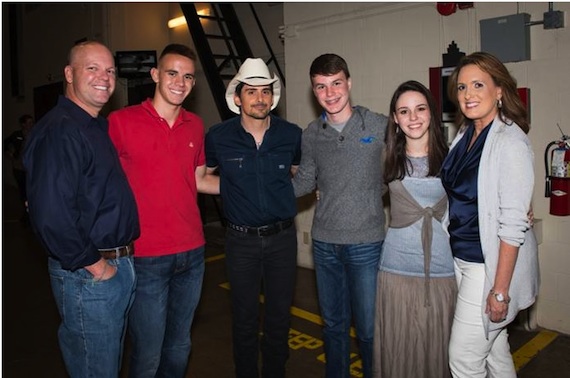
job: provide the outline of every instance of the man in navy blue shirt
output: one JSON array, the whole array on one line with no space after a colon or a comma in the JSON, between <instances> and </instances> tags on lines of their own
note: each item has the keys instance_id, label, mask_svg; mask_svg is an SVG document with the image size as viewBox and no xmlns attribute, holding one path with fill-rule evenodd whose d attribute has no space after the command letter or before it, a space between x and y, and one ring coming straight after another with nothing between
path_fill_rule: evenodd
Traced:
<instances>
[{"instance_id":1,"label":"man in navy blue shirt","mask_svg":"<svg viewBox=\"0 0 570 378\"><path fill-rule=\"evenodd\" d=\"M40 120L31 132L24 153L24 163L27 173L27 190L31 224L49 255L48 263L52 289L62 320L58 333L60 346L67 370L71 377L117 377L120 368L125 322L134 294L135 275L132 258L132 241L139 236L139 224L135 200L122 169L115 149L108 135L107 121L98 114L115 90L114 58L107 47L97 42L88 41L74 46L70 51L68 64L65 68L66 94L58 99L57 105Z\"/></svg>"},{"instance_id":2,"label":"man in navy blue shirt","mask_svg":"<svg viewBox=\"0 0 570 378\"><path fill-rule=\"evenodd\" d=\"M241 115L212 127L206 136L206 162L209 174L219 169L221 194L228 226L226 234L226 260L231 292L233 316L233 346L236 377L258 377L259 331L259 297L263 283L265 313L261 343L262 365L262 377L280 378L285 376L285 365L289 355L288 338L290 323L290 307L292 303L296 274L297 241L294 220L296 213L296 201L290 177L300 162L302 129L269 113L277 106L280 95L280 79L271 74L263 59L246 59L228 86L226 93L227 106L235 113Z\"/></svg>"}]
</instances>

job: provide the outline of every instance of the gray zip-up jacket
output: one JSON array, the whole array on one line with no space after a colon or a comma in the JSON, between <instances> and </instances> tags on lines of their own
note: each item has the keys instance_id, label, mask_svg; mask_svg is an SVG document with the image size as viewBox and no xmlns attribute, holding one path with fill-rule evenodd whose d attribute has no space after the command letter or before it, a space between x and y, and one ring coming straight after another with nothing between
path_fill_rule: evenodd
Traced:
<instances>
[{"instance_id":1,"label":"gray zip-up jacket","mask_svg":"<svg viewBox=\"0 0 570 378\"><path fill-rule=\"evenodd\" d=\"M363 107L357 106L341 133L327 124L324 115L310 123L303 133L301 162L293 182L296 197L308 194L318 187L320 199L317 203L312 228L312 238L318 241L335 244L351 244L372 243L382 241L385 235L385 218L382 199L383 185L383 169L382 154L385 147L385 134L388 117L375 113Z\"/></svg>"}]
</instances>

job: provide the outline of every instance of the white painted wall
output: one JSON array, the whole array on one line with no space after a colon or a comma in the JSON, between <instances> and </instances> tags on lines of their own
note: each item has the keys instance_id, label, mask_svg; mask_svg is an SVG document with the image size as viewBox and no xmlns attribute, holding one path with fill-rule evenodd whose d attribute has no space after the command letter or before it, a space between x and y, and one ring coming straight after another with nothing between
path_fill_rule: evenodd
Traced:
<instances>
[{"instance_id":1,"label":"white painted wall","mask_svg":"<svg viewBox=\"0 0 570 378\"><path fill-rule=\"evenodd\" d=\"M313 59L323 53L333 52L343 56L348 62L353 82L352 96L353 104L359 104L384 113L388 110L390 97L399 83L413 78L429 86L429 67L442 66L442 55L453 40L467 54L480 50L479 20L525 12L531 14L531 21L540 21L548 8L548 3L476 3L473 9L459 10L451 16L440 16L433 3L284 3L286 76L289 84L287 99L287 119L304 127L318 115L313 107L308 70ZM518 81L519 87L529 87L531 92L531 130L529 135L534 147L536 184L533 204L536 218L542 219L543 241L539 248L542 282L539 298L535 309L538 325L570 334L570 217L549 216L549 202L544 196L544 171L543 154L547 143L560 137L556 124L560 124L566 134L570 132L570 3L557 2L553 9L565 11L566 27L562 29L544 30L542 25L531 26L531 60L506 65ZM304 237L310 232L313 208L309 207L297 217L300 250L299 263L304 266L312 266L310 243L304 243Z\"/></svg>"}]
</instances>

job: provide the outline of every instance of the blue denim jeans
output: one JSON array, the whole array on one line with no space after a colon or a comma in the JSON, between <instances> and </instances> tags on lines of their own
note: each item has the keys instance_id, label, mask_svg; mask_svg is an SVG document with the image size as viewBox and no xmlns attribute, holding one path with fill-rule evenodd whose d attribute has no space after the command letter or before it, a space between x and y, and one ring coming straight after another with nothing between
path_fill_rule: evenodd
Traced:
<instances>
[{"instance_id":1,"label":"blue denim jeans","mask_svg":"<svg viewBox=\"0 0 570 378\"><path fill-rule=\"evenodd\" d=\"M319 303L324 324L323 336L326 359L326 378L346 378L350 376L350 330L351 320L353 315L362 364L363 376L367 378L372 376L374 322L377 274L382 242L363 244L344 245L327 243L313 240L314 261L316 273Z\"/></svg>"},{"instance_id":2,"label":"blue denim jeans","mask_svg":"<svg viewBox=\"0 0 570 378\"><path fill-rule=\"evenodd\" d=\"M118 377L121 363L127 316L134 297L134 291L136 280L132 257L124 257L114 260L107 260L108 263L117 267L116 275L105 281L96 281L91 273L83 268L73 271L63 269L57 260L49 257L48 264L52 290L62 321L58 331L59 343L68 374L74 378L83 378Z\"/></svg>"},{"instance_id":3,"label":"blue denim jeans","mask_svg":"<svg viewBox=\"0 0 570 378\"><path fill-rule=\"evenodd\" d=\"M204 246L181 253L156 257L135 257L134 262L137 275L136 297L129 318L129 333L132 343L132 351L129 368L129 376L135 378L174 377L185 377L191 346L190 330L196 308L200 298L205 267L204 254Z\"/></svg>"},{"instance_id":4,"label":"blue denim jeans","mask_svg":"<svg viewBox=\"0 0 570 378\"><path fill-rule=\"evenodd\" d=\"M236 378L259 378L258 359L260 349L262 357L262 377L281 378L285 377L285 366L289 356L288 337L291 317L290 310L294 293L297 265L297 242L295 226L291 227L274 235L260 237L228 229L226 235L226 261L231 291L231 298L233 314L233 348ZM259 318L261 286L263 281L264 309L261 344L259 340L260 331Z\"/></svg>"}]
</instances>

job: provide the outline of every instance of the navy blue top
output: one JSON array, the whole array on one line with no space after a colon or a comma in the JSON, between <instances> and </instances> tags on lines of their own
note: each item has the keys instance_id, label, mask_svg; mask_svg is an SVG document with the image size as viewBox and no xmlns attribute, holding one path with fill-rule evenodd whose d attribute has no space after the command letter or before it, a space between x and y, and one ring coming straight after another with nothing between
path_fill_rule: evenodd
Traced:
<instances>
[{"instance_id":1,"label":"navy blue top","mask_svg":"<svg viewBox=\"0 0 570 378\"><path fill-rule=\"evenodd\" d=\"M478 218L478 192L477 188L479 163L490 126L485 127L475 141L470 150L467 150L474 133L474 126L470 125L462 138L449 153L442 165L441 176L442 183L447 193L449 201L449 230L451 248L454 256L468 262L484 263L484 259L481 248Z\"/></svg>"},{"instance_id":2,"label":"navy blue top","mask_svg":"<svg viewBox=\"0 0 570 378\"><path fill-rule=\"evenodd\" d=\"M256 227L292 218L297 214L296 201L291 181L290 166L300 164L302 130L297 126L271 114L270 125L264 136L263 142L258 150L252 135L245 131L241 124L241 117L235 117L212 127L206 135L205 147L207 164L209 168L219 167L220 177L220 189L225 215L228 221L235 224Z\"/></svg>"},{"instance_id":3,"label":"navy blue top","mask_svg":"<svg viewBox=\"0 0 570 378\"><path fill-rule=\"evenodd\" d=\"M24 153L24 163L27 173L27 189L31 224L50 256L60 261L63 269L74 270L97 262L101 257L98 250L126 245L140 235L137 210L135 200L119 161L116 151L109 137L107 121L101 116L94 118L67 98L60 96L57 105L40 120L31 131Z\"/></svg>"}]
</instances>

